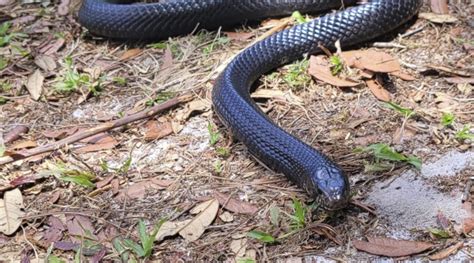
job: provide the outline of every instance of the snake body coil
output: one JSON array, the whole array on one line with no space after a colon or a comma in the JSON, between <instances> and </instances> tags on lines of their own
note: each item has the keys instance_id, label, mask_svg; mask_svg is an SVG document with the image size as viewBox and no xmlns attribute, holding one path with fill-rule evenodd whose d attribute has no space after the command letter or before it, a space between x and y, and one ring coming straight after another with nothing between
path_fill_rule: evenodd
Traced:
<instances>
[{"instance_id":1,"label":"snake body coil","mask_svg":"<svg viewBox=\"0 0 474 263\"><path fill-rule=\"evenodd\" d=\"M375 0L335 13L331 14L277 33L253 45L241 53L230 63L219 77L213 90L212 100L216 112L233 134L247 146L250 152L266 165L277 172L282 173L329 209L339 209L346 205L349 195L349 182L339 167L322 154L277 126L258 108L250 97L249 90L253 82L261 75L281 65L302 58L304 54L321 52L319 46L332 47L338 39L343 47L360 43L381 35L398 27L416 14L421 6L423 0ZM255 20L270 16L289 14L293 11L313 12L338 7L342 4L353 4L357 1L324 0L178 0L147 4L119 4L97 0L85 0L79 14L79 22L93 33L112 38L142 40L154 40L192 32L198 26L204 28L213 28L232 25L243 20Z\"/></svg>"}]
</instances>

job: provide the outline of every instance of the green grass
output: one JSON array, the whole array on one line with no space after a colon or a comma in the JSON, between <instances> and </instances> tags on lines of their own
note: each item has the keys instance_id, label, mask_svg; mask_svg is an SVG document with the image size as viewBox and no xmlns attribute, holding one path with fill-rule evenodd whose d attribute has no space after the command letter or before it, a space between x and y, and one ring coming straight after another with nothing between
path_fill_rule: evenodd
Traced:
<instances>
[{"instance_id":1,"label":"green grass","mask_svg":"<svg viewBox=\"0 0 474 263\"><path fill-rule=\"evenodd\" d=\"M203 49L203 53L206 55L208 55L212 53L216 48L219 48L224 46L230 42L230 39L227 37L220 37L216 39L212 42L212 43L208 45Z\"/></svg>"},{"instance_id":2,"label":"green grass","mask_svg":"<svg viewBox=\"0 0 474 263\"><path fill-rule=\"evenodd\" d=\"M446 112L445 111L442 115L441 120L441 124L446 127L449 126L453 125L455 118L454 114Z\"/></svg>"},{"instance_id":3,"label":"green grass","mask_svg":"<svg viewBox=\"0 0 474 263\"><path fill-rule=\"evenodd\" d=\"M47 165L48 168L45 170L39 173L46 176L49 175L55 176L58 180L72 183L83 187L90 188L94 188L95 184L91 181L95 179L95 175L90 172L86 171L78 170L80 169L68 167L65 163L61 162L54 163L48 162Z\"/></svg>"},{"instance_id":4,"label":"green grass","mask_svg":"<svg viewBox=\"0 0 474 263\"><path fill-rule=\"evenodd\" d=\"M384 103L386 107L393 110L402 115L406 118L409 118L415 114L415 113L416 112L411 109L406 108L402 107L399 105L393 102L387 102L385 103Z\"/></svg>"},{"instance_id":5,"label":"green grass","mask_svg":"<svg viewBox=\"0 0 474 263\"><path fill-rule=\"evenodd\" d=\"M73 63L73 59L69 56L64 59L65 72L63 76L57 79L54 88L59 92L67 93L75 91L83 87L87 87L87 88L95 97L100 92L101 88L101 78L96 83L92 80L89 74L79 73Z\"/></svg>"},{"instance_id":6,"label":"green grass","mask_svg":"<svg viewBox=\"0 0 474 263\"><path fill-rule=\"evenodd\" d=\"M292 13L292 17L295 21L297 24L301 24L306 23L310 21L310 19L302 15L299 11L296 11Z\"/></svg>"},{"instance_id":7,"label":"green grass","mask_svg":"<svg viewBox=\"0 0 474 263\"><path fill-rule=\"evenodd\" d=\"M334 55L330 57L330 63L332 64L331 68L331 72L333 76L338 75L343 69L343 65L344 65L342 60L338 55Z\"/></svg>"},{"instance_id":8,"label":"green grass","mask_svg":"<svg viewBox=\"0 0 474 263\"><path fill-rule=\"evenodd\" d=\"M455 134L455 138L459 140L474 140L474 133L470 132L470 125L464 125L464 127Z\"/></svg>"},{"instance_id":9,"label":"green grass","mask_svg":"<svg viewBox=\"0 0 474 263\"><path fill-rule=\"evenodd\" d=\"M160 92L156 97L152 99L147 101L145 104L150 107L156 105L156 104L160 104L165 102L172 98L176 95L174 92L164 91L166 92Z\"/></svg>"},{"instance_id":10,"label":"green grass","mask_svg":"<svg viewBox=\"0 0 474 263\"><path fill-rule=\"evenodd\" d=\"M161 219L154 227L153 229L149 234L146 230L146 226L143 220L140 220L137 227L140 243L128 238L117 237L112 240L113 247L116 251L121 257L123 262L137 262L136 257L143 259L143 262L147 262L147 260L152 254L155 240L158 232L165 220ZM133 255L129 253L133 251Z\"/></svg>"},{"instance_id":11,"label":"green grass","mask_svg":"<svg viewBox=\"0 0 474 263\"><path fill-rule=\"evenodd\" d=\"M276 238L269 234L265 232L255 230L251 230L253 231L248 232L247 236L251 238L255 239L263 243L272 244L277 242Z\"/></svg>"},{"instance_id":12,"label":"green grass","mask_svg":"<svg viewBox=\"0 0 474 263\"><path fill-rule=\"evenodd\" d=\"M23 38L27 38L28 36L27 34L16 32L11 32L12 30L11 31L12 24L9 22L5 22L1 24L0 25L0 47L4 47L8 45L14 40L18 40Z\"/></svg>"},{"instance_id":13,"label":"green grass","mask_svg":"<svg viewBox=\"0 0 474 263\"><path fill-rule=\"evenodd\" d=\"M360 151L366 152L370 152L375 158L377 164L381 160L389 161L394 162L404 162L413 165L416 169L421 169L422 161L418 157L414 156L408 156L397 152L387 145L382 143L378 143L376 144L372 144ZM373 166L371 170L380 168L380 166Z\"/></svg>"},{"instance_id":14,"label":"green grass","mask_svg":"<svg viewBox=\"0 0 474 263\"><path fill-rule=\"evenodd\" d=\"M309 62L307 59L303 59L292 64L288 65L287 70L283 77L283 79L290 87L291 88L300 88L306 85L311 82L311 77L308 75L307 70L309 66Z\"/></svg>"},{"instance_id":15,"label":"green grass","mask_svg":"<svg viewBox=\"0 0 474 263\"><path fill-rule=\"evenodd\" d=\"M213 146L218 143L221 137L221 136L218 130L217 132L215 128L209 121L208 126L209 138L209 142L211 146Z\"/></svg>"}]
</instances>

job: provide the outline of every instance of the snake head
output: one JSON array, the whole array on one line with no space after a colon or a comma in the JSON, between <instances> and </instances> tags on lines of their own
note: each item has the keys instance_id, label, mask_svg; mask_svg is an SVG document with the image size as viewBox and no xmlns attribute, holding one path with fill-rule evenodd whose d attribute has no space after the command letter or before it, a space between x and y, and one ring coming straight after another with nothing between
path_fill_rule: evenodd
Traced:
<instances>
[{"instance_id":1,"label":"snake head","mask_svg":"<svg viewBox=\"0 0 474 263\"><path fill-rule=\"evenodd\" d=\"M331 165L327 165L318 167L313 173L312 179L315 185L316 191L315 196L318 203L324 208L328 210L338 210L344 208L347 204L349 200L350 186L347 178L344 174L341 169L336 166Z\"/></svg>"}]
</instances>

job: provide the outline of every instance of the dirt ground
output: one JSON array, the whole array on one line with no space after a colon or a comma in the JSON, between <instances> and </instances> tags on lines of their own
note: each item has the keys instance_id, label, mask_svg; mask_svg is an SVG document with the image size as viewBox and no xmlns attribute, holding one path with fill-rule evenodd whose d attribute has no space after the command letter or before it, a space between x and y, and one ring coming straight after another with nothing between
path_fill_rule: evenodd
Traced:
<instances>
[{"instance_id":1,"label":"dirt ground","mask_svg":"<svg viewBox=\"0 0 474 263\"><path fill-rule=\"evenodd\" d=\"M19 189L22 202L21 217L0 224L19 225L12 233L0 234L0 261L5 262L28 262L32 260L109 262L113 261L212 262L298 262L371 261L390 262L396 259L422 262L442 253L441 259L454 262L474 260L473 224L471 187L474 180L474 97L472 89L474 69L473 4L461 1L449 5L450 21L433 22L431 18L418 18L389 35L357 48L388 53L398 60L404 73L413 76L411 81L380 73L391 100L399 109L388 108L364 83L352 88L339 88L311 77L307 71L308 61L304 60L280 68L260 79L255 96L260 106L279 126L326 154L341 166L351 180L352 204L342 211L330 212L319 209L308 196L285 179L260 165L240 142L234 141L212 112L210 93L215 78L232 56L275 28L272 23L239 26L234 29L204 31L155 43L132 43L116 42L91 35L76 22L76 13L80 3L64 1L60 3L13 3L0 8L0 41L0 188L4 215L8 214L7 194ZM149 109L175 97L185 98L153 117L127 124L26 159L21 158L22 153L46 146L62 139ZM401 257L386 257L363 252L355 242L375 236L429 243L428 249ZM359 149L382 142L404 156L414 156L423 162L419 170L405 161L384 160ZM149 255L135 246L144 245L141 221L149 234L162 219L166 221L156 237ZM393 243L391 250L403 249L399 243ZM428 3L421 12L432 12ZM22 159L10 163L9 158Z\"/></svg>"}]
</instances>

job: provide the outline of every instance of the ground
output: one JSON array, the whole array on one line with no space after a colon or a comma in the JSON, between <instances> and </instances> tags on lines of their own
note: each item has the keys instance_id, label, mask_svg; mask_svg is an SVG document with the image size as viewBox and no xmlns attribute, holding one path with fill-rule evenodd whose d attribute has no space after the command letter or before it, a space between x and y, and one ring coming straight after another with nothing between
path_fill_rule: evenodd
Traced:
<instances>
[{"instance_id":1,"label":"ground","mask_svg":"<svg viewBox=\"0 0 474 263\"><path fill-rule=\"evenodd\" d=\"M383 74L395 110L376 97L364 83L353 88L338 88L313 78L307 73L308 60L284 66L261 78L255 95L261 107L278 125L326 154L341 166L351 180L352 204L342 211L330 212L319 209L307 195L285 179L260 165L239 142L234 140L212 112L210 94L214 79L231 57L274 28L271 23L239 26L234 29L203 31L157 43L125 43L92 36L75 21L78 3L66 1L60 4L10 4L0 8L0 21L9 21L0 27L0 147L2 204L7 204L7 193L20 189L24 214L16 230L0 236L0 260L43 259L55 260L126 261L135 258L140 261L240 261L319 262L372 260L391 261L389 257L382 257L357 250L354 242L374 236L431 243L431 247L419 254L402 257L411 260L422 260L456 246L451 256L442 257L451 261L472 260L474 253L472 237L471 190L474 169L473 130L473 33L472 4L460 3L450 5L449 14L457 21L436 23L426 18L418 18L392 34L356 49L386 52L401 62L403 72L414 77L410 81ZM153 107L176 96L186 99L150 118L133 122L51 151L12 163L2 162L24 152ZM423 161L418 168L401 159L389 161L362 149L380 142L399 153ZM167 221L158 233L149 257L132 245L146 243L139 231L142 221L149 234L162 218ZM194 227L183 234L182 221ZM427 3L421 12L431 12Z\"/></svg>"}]
</instances>

